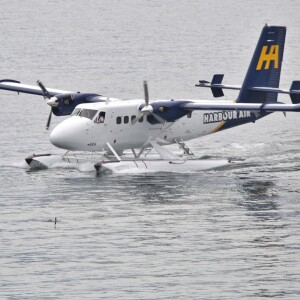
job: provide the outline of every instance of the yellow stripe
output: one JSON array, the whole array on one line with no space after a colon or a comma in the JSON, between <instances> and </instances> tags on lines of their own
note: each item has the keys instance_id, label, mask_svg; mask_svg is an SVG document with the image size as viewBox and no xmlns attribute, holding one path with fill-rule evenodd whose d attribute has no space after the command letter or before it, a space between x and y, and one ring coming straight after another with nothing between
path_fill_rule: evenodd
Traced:
<instances>
[{"instance_id":1,"label":"yellow stripe","mask_svg":"<svg viewBox=\"0 0 300 300\"><path fill-rule=\"evenodd\" d=\"M210 133L214 133L218 131L219 129L220 131L220 129L225 123L225 121L221 121Z\"/></svg>"},{"instance_id":2,"label":"yellow stripe","mask_svg":"<svg viewBox=\"0 0 300 300\"><path fill-rule=\"evenodd\" d=\"M220 130L222 127L226 122L227 121L222 121L209 133L214 133ZM236 100L232 100L233 103L236 103Z\"/></svg>"},{"instance_id":3,"label":"yellow stripe","mask_svg":"<svg viewBox=\"0 0 300 300\"><path fill-rule=\"evenodd\" d=\"M210 133L214 133L220 130L222 127L226 122L227 121L220 121L222 122L218 124ZM232 103L236 103L236 100L232 100Z\"/></svg>"}]
</instances>

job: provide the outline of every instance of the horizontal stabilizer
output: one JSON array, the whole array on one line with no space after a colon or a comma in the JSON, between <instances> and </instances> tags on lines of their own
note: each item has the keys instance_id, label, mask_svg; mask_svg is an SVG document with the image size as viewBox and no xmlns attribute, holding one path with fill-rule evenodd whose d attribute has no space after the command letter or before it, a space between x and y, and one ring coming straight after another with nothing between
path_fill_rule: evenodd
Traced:
<instances>
[{"instance_id":1,"label":"horizontal stabilizer","mask_svg":"<svg viewBox=\"0 0 300 300\"><path fill-rule=\"evenodd\" d=\"M290 97L293 104L297 104L300 103L300 81L293 81L290 89Z\"/></svg>"},{"instance_id":2,"label":"horizontal stabilizer","mask_svg":"<svg viewBox=\"0 0 300 300\"><path fill-rule=\"evenodd\" d=\"M214 97L220 97L224 96L223 89L240 90L241 87L239 86L229 85L225 85L221 84L224 76L224 74L215 74L212 79L211 83L205 80L199 80L199 83L194 86L198 87L202 87L211 88L211 90L213 94Z\"/></svg>"},{"instance_id":3,"label":"horizontal stabilizer","mask_svg":"<svg viewBox=\"0 0 300 300\"><path fill-rule=\"evenodd\" d=\"M198 87L202 87L211 88L211 89L212 92L214 97L220 97L224 96L223 89L229 89L236 90L240 90L241 86L225 85L221 84L224 77L224 74L215 74L212 79L211 83L205 80L199 80L199 84L194 85Z\"/></svg>"},{"instance_id":4,"label":"horizontal stabilizer","mask_svg":"<svg viewBox=\"0 0 300 300\"><path fill-rule=\"evenodd\" d=\"M283 94L289 94L291 98L293 104L299 104L300 102L300 81L293 81L290 90L285 90L283 89L264 86L258 86L248 87L249 91L260 92L258 93L264 94L264 95L268 93ZM220 74L215 74L211 83L207 81L203 80L199 80L199 84L194 85L200 87L204 87L211 88L214 97L220 97L224 95L223 93L223 89L240 90L242 86L226 85L221 84L224 75Z\"/></svg>"}]
</instances>

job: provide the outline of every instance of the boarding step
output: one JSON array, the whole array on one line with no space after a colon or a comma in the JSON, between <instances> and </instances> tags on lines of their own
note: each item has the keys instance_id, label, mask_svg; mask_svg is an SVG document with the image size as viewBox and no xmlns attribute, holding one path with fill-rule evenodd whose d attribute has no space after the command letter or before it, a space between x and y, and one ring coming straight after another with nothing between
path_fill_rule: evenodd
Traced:
<instances>
[{"instance_id":1,"label":"boarding step","mask_svg":"<svg viewBox=\"0 0 300 300\"><path fill-rule=\"evenodd\" d=\"M184 154L191 156L194 156L194 154L191 150L185 143L181 138L177 138L176 137L175 142L178 144L179 148L183 150Z\"/></svg>"}]
</instances>

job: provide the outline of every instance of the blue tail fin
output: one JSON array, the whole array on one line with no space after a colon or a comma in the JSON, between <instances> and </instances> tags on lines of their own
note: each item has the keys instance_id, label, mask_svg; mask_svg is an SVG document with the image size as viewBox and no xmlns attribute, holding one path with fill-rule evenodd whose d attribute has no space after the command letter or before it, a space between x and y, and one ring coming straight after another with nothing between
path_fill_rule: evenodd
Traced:
<instances>
[{"instance_id":1,"label":"blue tail fin","mask_svg":"<svg viewBox=\"0 0 300 300\"><path fill-rule=\"evenodd\" d=\"M278 88L280 79L281 68L284 50L286 27L278 26L269 26L265 25L263 29L254 53L249 67L237 100L237 102L250 103L276 102L278 93L264 92L251 90L252 87L263 87Z\"/></svg>"}]
</instances>

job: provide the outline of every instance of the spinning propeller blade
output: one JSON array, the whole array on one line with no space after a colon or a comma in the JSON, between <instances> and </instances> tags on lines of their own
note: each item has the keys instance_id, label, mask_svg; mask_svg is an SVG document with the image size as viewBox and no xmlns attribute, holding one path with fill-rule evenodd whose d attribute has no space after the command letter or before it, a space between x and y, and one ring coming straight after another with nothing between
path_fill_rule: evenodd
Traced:
<instances>
[{"instance_id":1,"label":"spinning propeller blade","mask_svg":"<svg viewBox=\"0 0 300 300\"><path fill-rule=\"evenodd\" d=\"M47 131L48 130L50 126L52 114L52 108L51 106L50 114L49 114L46 126Z\"/></svg>"},{"instance_id":2,"label":"spinning propeller blade","mask_svg":"<svg viewBox=\"0 0 300 300\"><path fill-rule=\"evenodd\" d=\"M43 91L44 97L45 98L50 100L51 97L49 93L43 83L39 80L37 82L38 85L41 89ZM48 130L50 126L51 120L53 110L52 106L50 112L46 125L46 130Z\"/></svg>"},{"instance_id":3,"label":"spinning propeller blade","mask_svg":"<svg viewBox=\"0 0 300 300\"><path fill-rule=\"evenodd\" d=\"M139 119L144 115L148 115L149 114L153 116L159 123L165 123L166 121L161 117L153 112L153 108L149 103L149 96L147 80L143 82L144 92L145 106L141 109L138 115L135 119L132 120L131 125L132 125L136 124Z\"/></svg>"},{"instance_id":4,"label":"spinning propeller blade","mask_svg":"<svg viewBox=\"0 0 300 300\"><path fill-rule=\"evenodd\" d=\"M42 82L39 80L38 79L37 83L43 92L44 93L44 97L48 99L50 99L50 95L49 93Z\"/></svg>"},{"instance_id":5,"label":"spinning propeller blade","mask_svg":"<svg viewBox=\"0 0 300 300\"><path fill-rule=\"evenodd\" d=\"M146 106L150 105L149 104L149 97L148 88L147 81L145 81L143 82L144 90L144 97Z\"/></svg>"}]
</instances>

